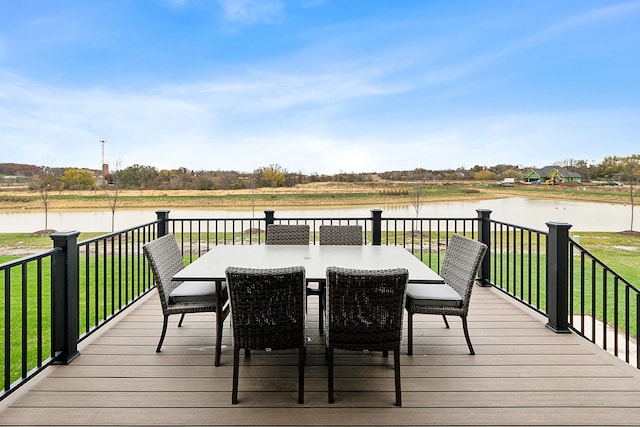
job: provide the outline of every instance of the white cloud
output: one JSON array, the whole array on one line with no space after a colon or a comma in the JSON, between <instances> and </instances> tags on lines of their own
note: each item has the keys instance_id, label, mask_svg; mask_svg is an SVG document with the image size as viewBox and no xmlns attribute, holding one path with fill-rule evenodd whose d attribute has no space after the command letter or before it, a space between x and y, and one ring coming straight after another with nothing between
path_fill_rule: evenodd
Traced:
<instances>
[{"instance_id":1,"label":"white cloud","mask_svg":"<svg viewBox=\"0 0 640 427\"><path fill-rule=\"evenodd\" d=\"M231 22L244 24L267 23L272 23L278 20L283 9L283 5L281 1L277 0L218 0L223 11L225 19Z\"/></svg>"},{"instance_id":2,"label":"white cloud","mask_svg":"<svg viewBox=\"0 0 640 427\"><path fill-rule=\"evenodd\" d=\"M634 14L640 13L640 1L632 1L590 10L561 20L523 38L516 40L505 46L503 50L495 53L495 59L538 45L551 42L568 33L578 31L587 27L592 27L614 19L624 19Z\"/></svg>"},{"instance_id":3,"label":"white cloud","mask_svg":"<svg viewBox=\"0 0 640 427\"><path fill-rule=\"evenodd\" d=\"M429 120L378 117L375 109L365 114L358 104L340 102L340 97L351 98L370 95L369 86L355 83L335 84L339 80L312 76L300 77L291 87L278 76L243 85L243 79L194 85L165 87L155 92L119 92L100 87L88 90L51 87L6 74L0 80L0 131L3 151L12 155L4 161L47 163L54 166L100 167L100 139L106 139L106 161L121 160L124 167L137 163L163 168L216 169L247 171L276 162L289 170L310 173L365 172L415 168L442 169L504 163L541 166L569 158L600 161L605 155L632 155L640 137L640 111L628 110L583 111L573 110L494 115L480 111L471 115ZM288 88L278 94L280 86ZM245 109L243 104L256 104Z\"/></svg>"}]
</instances>

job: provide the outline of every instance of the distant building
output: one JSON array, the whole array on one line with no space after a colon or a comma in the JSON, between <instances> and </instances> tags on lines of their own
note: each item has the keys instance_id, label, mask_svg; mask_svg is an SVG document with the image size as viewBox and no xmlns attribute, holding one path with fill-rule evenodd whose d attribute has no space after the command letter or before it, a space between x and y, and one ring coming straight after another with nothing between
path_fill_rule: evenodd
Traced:
<instances>
[{"instance_id":1,"label":"distant building","mask_svg":"<svg viewBox=\"0 0 640 427\"><path fill-rule=\"evenodd\" d=\"M531 168L524 173L523 180L526 182L535 182L551 184L551 183L555 184L563 182L581 182L582 178L580 174L566 170L565 168L557 166L545 166L545 167L538 169Z\"/></svg>"}]
</instances>

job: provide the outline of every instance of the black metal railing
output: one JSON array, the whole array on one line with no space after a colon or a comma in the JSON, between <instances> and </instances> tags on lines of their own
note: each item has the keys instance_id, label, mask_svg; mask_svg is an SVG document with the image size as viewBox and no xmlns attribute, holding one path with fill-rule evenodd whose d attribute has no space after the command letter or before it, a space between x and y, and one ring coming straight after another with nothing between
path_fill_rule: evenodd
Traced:
<instances>
[{"instance_id":1,"label":"black metal railing","mask_svg":"<svg viewBox=\"0 0 640 427\"><path fill-rule=\"evenodd\" d=\"M640 321L638 310L640 306L640 291L575 241L570 240L568 249L569 253L568 268L569 288L568 297L569 313L568 320L572 329L580 335L636 367L640 367L640 354L636 348L632 349L632 343L636 342ZM634 349L636 358L631 358Z\"/></svg>"},{"instance_id":2,"label":"black metal railing","mask_svg":"<svg viewBox=\"0 0 640 427\"><path fill-rule=\"evenodd\" d=\"M153 280L142 251L142 246L158 236L156 222L153 222L78 243L79 303L78 311L79 327L79 340L81 341L153 287Z\"/></svg>"},{"instance_id":3,"label":"black metal railing","mask_svg":"<svg viewBox=\"0 0 640 427\"><path fill-rule=\"evenodd\" d=\"M569 238L568 232L571 226L563 223L547 223L549 230L545 232L499 221L491 220L491 231L486 242L489 246L488 256L491 261L490 284L549 318L548 327L559 333L575 332L635 367L640 367L640 354L637 350L637 339L640 326L640 290L613 270L577 242Z\"/></svg>"},{"instance_id":4,"label":"black metal railing","mask_svg":"<svg viewBox=\"0 0 640 427\"><path fill-rule=\"evenodd\" d=\"M465 218L428 218L424 217L408 218L382 218L381 211L373 208L371 217L293 217L283 218L275 217L275 211L267 210L263 218L170 218L167 211L159 211L160 221L165 222L167 231L175 235L182 249L187 262L192 262L215 245L241 245L264 244L267 226L271 224L304 224L310 226L310 244L318 244L319 238L318 230L321 225L359 225L363 228L363 244L404 246L431 268L439 269L449 237L452 233L461 233L471 238L477 238L479 218L475 217Z\"/></svg>"},{"instance_id":5,"label":"black metal railing","mask_svg":"<svg viewBox=\"0 0 640 427\"><path fill-rule=\"evenodd\" d=\"M142 253L144 243L172 232L180 243L186 263L191 262L216 245L243 245L264 244L267 225L273 223L310 224L310 244L317 244L319 226L325 224L362 225L365 244L403 246L435 271L439 271L450 235L458 233L484 242L489 248L480 268L478 283L482 286L492 286L548 317L547 327L559 333L576 332L627 361L638 366L638 359L630 360L631 349L637 336L640 295L636 288L569 237L569 224L547 223L548 231L541 231L491 219L489 210L477 210L477 216L466 218L383 218L381 209L372 209L370 217L279 218L269 209L262 218L170 218L168 210L158 210L156 221L77 243L78 232L56 233L51 235L54 248L40 254L0 265L0 294L4 315L0 320L0 345L4 350L1 370L3 381L2 399L45 367L53 363L69 363L78 355L77 344L153 288L151 272Z\"/></svg>"},{"instance_id":6,"label":"black metal railing","mask_svg":"<svg viewBox=\"0 0 640 427\"><path fill-rule=\"evenodd\" d=\"M2 301L3 315L0 319L0 346L3 350L3 361L0 368L4 392L10 391L19 381L25 381L39 372L50 363L53 358L51 343L51 322L47 319L51 318L51 259L63 251L59 247L38 254L0 265L0 272L2 279Z\"/></svg>"},{"instance_id":7,"label":"black metal railing","mask_svg":"<svg viewBox=\"0 0 640 427\"><path fill-rule=\"evenodd\" d=\"M0 347L3 351L0 373L3 380L3 389L0 399L4 398L50 364L67 364L79 354L77 349L78 343L105 324L116 315L130 306L153 287L151 272L142 254L142 245L158 236L158 221L77 243L78 231L51 234L54 248L36 255L0 264L0 278L2 317L0 321Z\"/></svg>"},{"instance_id":8,"label":"black metal railing","mask_svg":"<svg viewBox=\"0 0 640 427\"><path fill-rule=\"evenodd\" d=\"M490 227L489 238L485 243L489 246L490 268L489 281L492 285L542 314L546 314L546 259L547 232L537 230L500 221L490 220Z\"/></svg>"}]
</instances>

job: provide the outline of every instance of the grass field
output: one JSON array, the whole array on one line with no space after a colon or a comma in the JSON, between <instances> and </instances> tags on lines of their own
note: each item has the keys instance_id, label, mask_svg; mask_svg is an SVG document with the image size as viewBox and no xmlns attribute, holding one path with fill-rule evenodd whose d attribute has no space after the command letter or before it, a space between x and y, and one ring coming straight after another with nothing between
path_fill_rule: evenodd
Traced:
<instances>
[{"instance_id":1,"label":"grass field","mask_svg":"<svg viewBox=\"0 0 640 427\"><path fill-rule=\"evenodd\" d=\"M474 200L507 197L526 197L544 199L561 199L626 204L630 199L629 189L625 187L610 187L570 184L552 186L544 185L518 185L511 187L502 187L492 183L476 181L433 181L421 185L405 182L378 181L369 183L318 183L299 185L295 187L263 188L252 190L121 190L118 199L118 208L154 208L160 206L171 208L219 208L250 207L256 204L268 204L273 207L292 206L331 206L376 204L383 202L411 204L415 199L416 188L420 188L420 201ZM108 204L103 191L66 191L49 193L49 208L53 210L84 209L108 209ZM0 209L14 210L19 209L44 209L39 192L35 191L0 189Z\"/></svg>"}]
</instances>

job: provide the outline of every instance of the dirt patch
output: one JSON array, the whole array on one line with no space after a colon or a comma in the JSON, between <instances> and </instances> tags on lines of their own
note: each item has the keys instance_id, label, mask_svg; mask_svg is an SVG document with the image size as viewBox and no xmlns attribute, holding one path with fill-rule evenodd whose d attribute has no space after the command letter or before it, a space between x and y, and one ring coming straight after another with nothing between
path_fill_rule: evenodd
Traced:
<instances>
[{"instance_id":1,"label":"dirt patch","mask_svg":"<svg viewBox=\"0 0 640 427\"><path fill-rule=\"evenodd\" d=\"M57 230L49 229L44 229L46 230L41 230L31 233L31 235L36 236L40 236L40 237L44 236L48 236L53 233L57 232Z\"/></svg>"},{"instance_id":2,"label":"dirt patch","mask_svg":"<svg viewBox=\"0 0 640 427\"><path fill-rule=\"evenodd\" d=\"M627 231L622 231L618 233L620 234L630 236L636 236L636 237L640 236L640 231L630 230L625 230Z\"/></svg>"},{"instance_id":3,"label":"dirt patch","mask_svg":"<svg viewBox=\"0 0 640 427\"><path fill-rule=\"evenodd\" d=\"M26 257L39 254L47 250L43 248L27 247L2 247L0 250L0 255L4 256L13 257Z\"/></svg>"},{"instance_id":4,"label":"dirt patch","mask_svg":"<svg viewBox=\"0 0 640 427\"><path fill-rule=\"evenodd\" d=\"M616 249L633 252L637 251L640 249L639 247L631 246L612 246Z\"/></svg>"}]
</instances>

